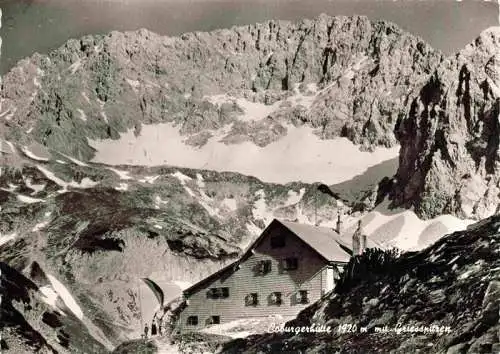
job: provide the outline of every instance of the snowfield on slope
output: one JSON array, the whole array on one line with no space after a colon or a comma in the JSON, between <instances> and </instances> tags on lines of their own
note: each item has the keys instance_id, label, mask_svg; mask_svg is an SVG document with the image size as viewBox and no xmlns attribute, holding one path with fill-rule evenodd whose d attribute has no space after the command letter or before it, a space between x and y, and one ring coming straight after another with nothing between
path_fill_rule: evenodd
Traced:
<instances>
[{"instance_id":1,"label":"snowfield on slope","mask_svg":"<svg viewBox=\"0 0 500 354\"><path fill-rule=\"evenodd\" d=\"M51 275L47 273L47 277L51 283L52 287L55 291L61 298L66 306L70 309L77 318L81 320L83 319L83 312L71 294L68 290L58 279Z\"/></svg>"},{"instance_id":2,"label":"snowfield on slope","mask_svg":"<svg viewBox=\"0 0 500 354\"><path fill-rule=\"evenodd\" d=\"M372 211L360 217L347 215L343 216L344 232L346 238L353 234L357 227L358 221L361 220L363 229L368 238L381 247L396 247L404 251L419 250L429 246L443 236L457 231L461 231L474 222L473 220L463 220L451 215L442 215L433 219L425 220L420 219L412 210L400 209L389 209L387 200L380 204ZM256 198L252 212L255 219L264 221L267 226L275 218L274 209L266 203L264 190L260 190L255 193ZM301 189L300 193L289 191L290 200L284 203L288 206L295 205L296 209L294 217L301 223L311 225L315 224L313 217L304 215L298 199L303 193ZM318 219L319 226L332 228L336 228L336 219L328 220ZM263 231L253 224L247 223L247 229L256 237ZM245 248L251 243L250 239L247 244L241 245Z\"/></svg>"},{"instance_id":3,"label":"snowfield on slope","mask_svg":"<svg viewBox=\"0 0 500 354\"><path fill-rule=\"evenodd\" d=\"M0 232L0 246L1 246L6 243L15 239L16 239L17 235L17 233L13 233L8 235L2 235Z\"/></svg>"},{"instance_id":4,"label":"snowfield on slope","mask_svg":"<svg viewBox=\"0 0 500 354\"><path fill-rule=\"evenodd\" d=\"M102 344L109 350L113 350L114 346L108 339L101 329L94 324L86 317L84 315L83 311L69 291L57 278L50 274L46 274L51 284L51 287L46 286L42 292L45 298L44 301L56 308L56 302L59 297L65 305L85 326L89 332L89 334Z\"/></svg>"},{"instance_id":5,"label":"snowfield on slope","mask_svg":"<svg viewBox=\"0 0 500 354\"><path fill-rule=\"evenodd\" d=\"M250 142L228 145L219 141L220 137L214 136L201 148L186 145L184 136L179 133L179 129L170 123L154 125L143 125L140 135L136 137L131 130L121 135L120 139L95 141L89 140L89 144L98 151L93 161L113 165L124 165L129 164L151 166L167 164L173 166L188 168L235 172L256 177L266 182L277 183L285 183L299 181L311 183L320 182L331 184L343 182L363 173L368 168L398 156L399 147L388 149L380 148L372 152L363 152L346 138L338 138L330 140L322 140L315 135L312 128L287 126L288 135L262 148Z\"/></svg>"},{"instance_id":6,"label":"snowfield on slope","mask_svg":"<svg viewBox=\"0 0 500 354\"><path fill-rule=\"evenodd\" d=\"M41 166L37 166L38 170L43 173L46 178L52 181L63 188L59 193L66 192L68 187L79 188L85 189L86 188L90 188L94 187L100 183L96 182L87 177L83 178L81 182L76 182L73 180L70 182L66 182L60 178L59 178L52 172Z\"/></svg>"},{"instance_id":7,"label":"snowfield on slope","mask_svg":"<svg viewBox=\"0 0 500 354\"><path fill-rule=\"evenodd\" d=\"M445 235L458 231L463 231L469 225L476 221L470 220L463 220L451 215L441 215L433 219L425 220L420 219L412 210L398 209L388 209L389 201L386 200L370 212L361 218L363 228L366 234L370 239L384 247L396 247L405 251L416 250L420 250L430 245ZM350 221L346 229L346 233L353 233L356 228L357 220Z\"/></svg>"},{"instance_id":8,"label":"snowfield on slope","mask_svg":"<svg viewBox=\"0 0 500 354\"><path fill-rule=\"evenodd\" d=\"M37 155L30 150L29 149L27 146L24 146L21 150L26 156L34 160L38 161L45 162L49 161L49 158L45 157L42 157Z\"/></svg>"}]
</instances>

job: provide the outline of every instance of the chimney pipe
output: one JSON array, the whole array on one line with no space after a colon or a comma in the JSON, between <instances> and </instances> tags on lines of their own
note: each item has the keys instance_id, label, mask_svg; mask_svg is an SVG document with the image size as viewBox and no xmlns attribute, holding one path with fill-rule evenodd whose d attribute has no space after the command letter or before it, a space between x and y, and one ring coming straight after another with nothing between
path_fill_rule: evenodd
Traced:
<instances>
[{"instance_id":1,"label":"chimney pipe","mask_svg":"<svg viewBox=\"0 0 500 354\"><path fill-rule=\"evenodd\" d=\"M360 246L361 240L361 220L358 221L358 226L356 230L353 234L352 239L352 246L353 256L356 256L360 254L360 252L361 244Z\"/></svg>"},{"instance_id":2,"label":"chimney pipe","mask_svg":"<svg viewBox=\"0 0 500 354\"><path fill-rule=\"evenodd\" d=\"M367 243L367 236L364 234L361 235L360 244L360 254L364 253L365 249L366 251Z\"/></svg>"},{"instance_id":3,"label":"chimney pipe","mask_svg":"<svg viewBox=\"0 0 500 354\"><path fill-rule=\"evenodd\" d=\"M342 223L343 223L341 219L341 215L340 212L338 212L338 216L336 226L336 230L339 235L342 231Z\"/></svg>"}]
</instances>

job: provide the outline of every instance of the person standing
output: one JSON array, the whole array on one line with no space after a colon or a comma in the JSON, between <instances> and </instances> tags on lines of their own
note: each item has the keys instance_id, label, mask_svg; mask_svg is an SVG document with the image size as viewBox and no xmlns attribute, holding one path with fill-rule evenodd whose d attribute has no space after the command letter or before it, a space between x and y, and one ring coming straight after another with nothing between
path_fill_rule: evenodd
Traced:
<instances>
[{"instance_id":1,"label":"person standing","mask_svg":"<svg viewBox=\"0 0 500 354\"><path fill-rule=\"evenodd\" d=\"M156 320L153 320L151 326L151 335L152 337L156 335L157 333L157 327L155 321Z\"/></svg>"}]
</instances>

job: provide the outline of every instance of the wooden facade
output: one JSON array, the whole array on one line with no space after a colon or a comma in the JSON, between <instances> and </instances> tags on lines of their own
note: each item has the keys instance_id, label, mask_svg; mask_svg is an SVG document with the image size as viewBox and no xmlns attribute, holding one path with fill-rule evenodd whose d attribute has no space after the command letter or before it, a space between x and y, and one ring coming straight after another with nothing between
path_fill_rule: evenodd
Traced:
<instances>
[{"instance_id":1,"label":"wooden facade","mask_svg":"<svg viewBox=\"0 0 500 354\"><path fill-rule=\"evenodd\" d=\"M274 220L257 240L249 248L240 259L227 267L187 289L184 293L187 307L181 312L177 328L182 331L197 330L212 324L224 323L248 317L266 317L271 315L294 316L303 309L319 299L333 288L341 268L349 260L347 255L338 260L330 259L309 244L305 238L299 236L281 222ZM326 245L333 243L335 235L332 230L332 240L327 240ZM331 237L322 233L321 237Z\"/></svg>"}]
</instances>

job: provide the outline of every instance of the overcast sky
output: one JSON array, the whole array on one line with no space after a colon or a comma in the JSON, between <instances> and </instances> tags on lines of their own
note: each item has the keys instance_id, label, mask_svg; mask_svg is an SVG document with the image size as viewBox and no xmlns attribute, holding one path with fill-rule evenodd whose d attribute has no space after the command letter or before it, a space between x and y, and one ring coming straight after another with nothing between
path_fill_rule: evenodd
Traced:
<instances>
[{"instance_id":1,"label":"overcast sky","mask_svg":"<svg viewBox=\"0 0 500 354\"><path fill-rule=\"evenodd\" d=\"M331 15L365 15L372 19L384 19L394 22L404 29L420 36L432 45L448 54L454 53L475 38L483 30L491 26L498 25L498 6L496 1L472 0L372 0L110 0L0 0L3 11L3 27L1 31L3 42L0 72L4 72L21 58L29 55L36 51L45 52L62 44L69 38L91 33L104 33L114 30L132 30L144 27L162 34L175 35L188 31L212 29L265 21L271 19L288 19L311 18L323 13Z\"/></svg>"}]
</instances>

